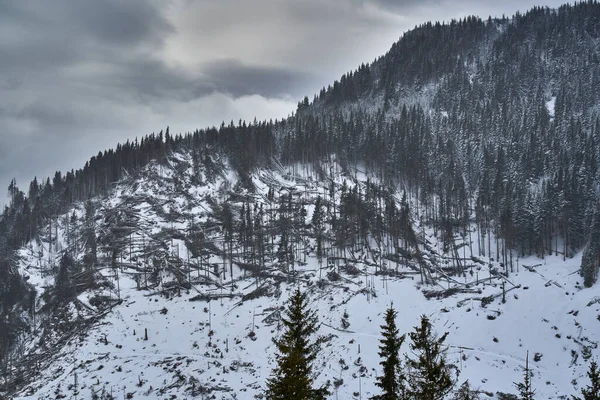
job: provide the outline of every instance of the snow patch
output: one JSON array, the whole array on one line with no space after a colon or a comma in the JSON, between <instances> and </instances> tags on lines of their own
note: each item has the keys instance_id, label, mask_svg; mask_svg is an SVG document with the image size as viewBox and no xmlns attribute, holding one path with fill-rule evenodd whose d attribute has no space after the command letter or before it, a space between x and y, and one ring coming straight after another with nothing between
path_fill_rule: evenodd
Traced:
<instances>
[{"instance_id":1,"label":"snow patch","mask_svg":"<svg viewBox=\"0 0 600 400\"><path fill-rule=\"evenodd\" d=\"M550 100L546 102L546 107L552 119L555 115L555 110L556 96L553 96Z\"/></svg>"}]
</instances>

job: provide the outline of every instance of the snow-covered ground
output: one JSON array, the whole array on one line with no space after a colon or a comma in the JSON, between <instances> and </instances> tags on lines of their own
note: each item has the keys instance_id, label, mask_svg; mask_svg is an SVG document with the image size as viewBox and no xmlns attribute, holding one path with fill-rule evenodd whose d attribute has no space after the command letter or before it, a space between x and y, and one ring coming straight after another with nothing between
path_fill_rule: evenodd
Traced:
<instances>
[{"instance_id":1,"label":"snow-covered ground","mask_svg":"<svg viewBox=\"0 0 600 400\"><path fill-rule=\"evenodd\" d=\"M449 332L449 356L461 369L460 378L485 391L513 392L512 383L521 380L526 351L530 353L534 385L540 398L555 398L573 392L572 380L580 381L588 366L581 356L584 346L589 346L595 355L599 334L600 297L595 289L578 290L578 257L566 262L553 257L532 272L525 270L511 276L511 280L522 287L507 292L505 305L498 298L483 308L480 298L501 293L499 285L478 284L481 295L456 295L442 300L426 300L414 281L409 279L374 278L376 296L369 298L359 290L364 286L364 277L354 278L349 290L329 286L320 290L313 280L310 286L303 282L301 286L310 292L311 303L323 323L321 334L332 335L319 360L319 381L343 379L344 383L337 391L338 398L350 398L362 389L363 397L375 393L373 382L379 371L377 349L384 309L392 302L398 310L398 324L401 332L410 332L421 314L430 316L438 333ZM137 290L134 280L121 278L121 293L124 303L113 310L83 342L72 343L62 351L63 356L41 375L35 388L40 387L30 398L51 398L59 388L70 397L76 374L80 393L84 397L93 390L105 389L121 395L131 392L156 398L175 393L181 398L191 397L192 388L204 386L224 390L217 398L251 398L262 389L271 369L274 349L270 338L278 333L276 322L270 324L264 321L277 307L285 305L285 300L296 287L295 283L281 284L281 297L242 301L238 298L207 302L189 300L204 288L197 288L169 300ZM341 321L344 310L348 310L350 327L342 331ZM249 280L238 284L238 289L250 291L255 285ZM532 258L522 262L532 264L540 261ZM533 362L534 354L540 354L541 360ZM366 376L359 379L362 366ZM256 336L250 338L253 325ZM143 339L147 328L148 340ZM404 351L409 351L405 342Z\"/></svg>"},{"instance_id":2,"label":"snow-covered ground","mask_svg":"<svg viewBox=\"0 0 600 400\"><path fill-rule=\"evenodd\" d=\"M437 285L421 285L419 274L404 266L398 267L403 276L374 275L373 261L361 250L348 255L359 274L349 273L333 262L320 268L314 253L308 245L306 263L297 263L295 279L278 274L257 278L234 265L232 278L227 258L225 272L213 283L193 279L190 288L168 296L158 290L140 290L135 279L139 272L134 266L127 268L126 263L135 261L127 256L119 272L118 293L105 287L85 292L78 296L78 312L84 314L97 308L90 300L100 295L123 299L83 336L74 336L60 349L52 362L43 366L33 382L24 388L17 399L90 398L92 393L109 392L117 398L196 398L251 399L262 392L273 365L274 349L271 338L279 334L277 315L296 287L308 292L311 305L322 323L320 333L328 338L317 362L318 382L337 381L331 399L367 398L377 392L374 382L380 371L377 353L384 310L392 303L398 311L398 325L401 332L408 333L418 324L420 315L429 316L439 334L448 332L448 358L461 369L459 381L469 380L472 386L489 393L515 392L513 383L521 380L528 351L537 398L550 399L572 394L587 383L586 373L588 364L583 356L598 356L597 344L600 339L600 294L597 288L582 289L579 275L580 255L563 261L562 255L521 259L507 278L489 276L487 264L499 265L482 256L483 266L472 268L455 282L439 279ZM147 196L178 211L191 210L205 221L208 197L225 196L223 187L233 187L236 178L230 173L217 177L210 183L199 185L184 184L190 197L170 198L173 170L160 168L160 179L142 179L122 185L103 203L103 207L117 206L127 196ZM284 171L261 171L253 177L258 193L264 194L272 183L315 194L323 191L297 168L299 176L286 176ZM41 242L22 249L22 270L39 290L53 283L52 277L44 273L48 256L39 257ZM147 225L139 236L155 234L167 224L146 201L139 200L134 207ZM187 252L182 240L173 239L168 250L186 260ZM99 272L117 288L116 277L112 269L106 268ZM31 353L43 351L33 334L27 341ZM444 290L451 286L466 289L447 297ZM213 254L208 262L221 266L223 259ZM350 326L343 330L341 319L346 310ZM341 279L328 279L327 271L341 273ZM426 239L435 244L438 240L426 229ZM465 254L478 256L478 249L473 245ZM436 291L441 295L428 299L424 294ZM502 302L502 280L506 291L506 303ZM213 297L211 301L194 299L200 295ZM410 354L408 339L401 352ZM133 254L140 250L138 239L133 246ZM173 224L176 229L185 229L186 223ZM309 206L307 220L313 211Z\"/></svg>"},{"instance_id":3,"label":"snow-covered ground","mask_svg":"<svg viewBox=\"0 0 600 400\"><path fill-rule=\"evenodd\" d=\"M546 102L546 107L551 118L554 118L555 114L555 108L556 100L556 96L552 96L549 101Z\"/></svg>"}]
</instances>

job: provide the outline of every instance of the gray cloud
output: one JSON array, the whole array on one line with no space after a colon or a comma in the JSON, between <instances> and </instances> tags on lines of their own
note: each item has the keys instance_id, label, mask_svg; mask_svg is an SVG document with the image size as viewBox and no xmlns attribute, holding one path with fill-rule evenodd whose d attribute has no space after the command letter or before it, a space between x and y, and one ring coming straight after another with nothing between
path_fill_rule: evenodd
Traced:
<instances>
[{"instance_id":1,"label":"gray cloud","mask_svg":"<svg viewBox=\"0 0 600 400\"><path fill-rule=\"evenodd\" d=\"M124 1L116 0L90 0L86 1L68 1L69 14L76 18L81 30L88 32L89 36L107 45L128 46L135 46L143 43L160 44L164 38L164 35L172 33L175 29L165 18L158 6L147 1L133 0Z\"/></svg>"},{"instance_id":2,"label":"gray cloud","mask_svg":"<svg viewBox=\"0 0 600 400\"><path fill-rule=\"evenodd\" d=\"M439 5L444 1L442 0L361 0L364 2L370 2L377 6L396 12L410 11L413 8L422 6Z\"/></svg>"},{"instance_id":3,"label":"gray cloud","mask_svg":"<svg viewBox=\"0 0 600 400\"><path fill-rule=\"evenodd\" d=\"M278 97L289 95L300 98L305 92L306 88L315 78L310 74L288 68L278 67L249 66L236 59L225 59L223 60L216 60L206 63L202 70L207 79L214 84L217 91L227 93L237 97L248 94L258 93L268 97Z\"/></svg>"},{"instance_id":4,"label":"gray cloud","mask_svg":"<svg viewBox=\"0 0 600 400\"><path fill-rule=\"evenodd\" d=\"M40 101L35 101L18 110L15 117L20 120L26 120L35 121L46 128L49 129L56 127L60 128L66 126L72 125L77 122L77 116L69 109L59 102L52 103Z\"/></svg>"},{"instance_id":5,"label":"gray cloud","mask_svg":"<svg viewBox=\"0 0 600 400\"><path fill-rule=\"evenodd\" d=\"M157 0L130 0L126 1L110 0L80 0L76 1L60 0L49 2L42 0L31 0L24 2L16 2L9 0L0 1L0 21L5 26L11 27L15 37L24 36L24 44L32 40L64 40L71 43L75 42L88 41L114 46L134 46L142 44L160 44L166 34L174 31L174 26L164 17L165 3Z\"/></svg>"},{"instance_id":6,"label":"gray cloud","mask_svg":"<svg viewBox=\"0 0 600 400\"><path fill-rule=\"evenodd\" d=\"M506 0L502 1L492 0L381 0L352 0L364 5L370 4L390 12L400 15L421 15L425 18L420 20L415 20L415 26L431 20L440 21L448 21L452 19L458 19L472 15L476 15L484 19L488 17L501 17L502 15L511 16L517 11L525 12L534 6L547 6L551 8L557 7L567 2L563 0L546 0L541 3L525 0Z\"/></svg>"},{"instance_id":7,"label":"gray cloud","mask_svg":"<svg viewBox=\"0 0 600 400\"><path fill-rule=\"evenodd\" d=\"M138 0L124 2L113 0L88 0L73 2L65 0L54 2L0 2L0 23L9 34L0 43L0 68L5 74L5 87L37 80L42 75L46 77L41 84L51 80L55 83L62 81L71 83L78 80L89 86L99 85L102 92L109 87L116 91L127 92L141 100L173 95L176 99L189 100L208 94L216 90L222 90L235 96L258 94L268 96L299 95L298 88L303 87L310 77L305 73L289 68L269 66L258 66L228 59L201 63L194 68L182 68L169 64L161 53L165 40L177 33L172 23L167 20L165 9L157 2Z\"/></svg>"},{"instance_id":8,"label":"gray cloud","mask_svg":"<svg viewBox=\"0 0 600 400\"><path fill-rule=\"evenodd\" d=\"M102 85L103 90L109 89L114 92L120 91L125 94L129 94L138 101L146 103L165 98L180 101L188 101L208 94L214 91L215 86L212 82L199 79L194 74L166 65L164 61L150 58L127 59L121 63L96 75L97 82Z\"/></svg>"},{"instance_id":9,"label":"gray cloud","mask_svg":"<svg viewBox=\"0 0 600 400\"><path fill-rule=\"evenodd\" d=\"M428 20L446 20L471 14L488 15L511 14L518 9L525 10L534 4L533 0L494 2L490 0L329 0L218 0L54 0L0 1L0 190L14 175L23 189L35 174L39 178L50 175L55 171L81 167L87 158L116 143L171 126L173 132L188 131L208 125L218 125L221 120L283 117L293 110L297 101L305 95L310 96L345 72L384 53L403 31ZM560 0L545 0L551 5L557 5Z\"/></svg>"}]
</instances>

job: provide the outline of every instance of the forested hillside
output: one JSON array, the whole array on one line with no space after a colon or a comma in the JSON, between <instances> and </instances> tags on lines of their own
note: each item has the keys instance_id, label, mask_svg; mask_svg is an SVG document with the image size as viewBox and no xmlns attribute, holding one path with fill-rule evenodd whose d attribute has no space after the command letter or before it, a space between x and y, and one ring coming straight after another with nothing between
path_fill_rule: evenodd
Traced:
<instances>
[{"instance_id":1,"label":"forested hillside","mask_svg":"<svg viewBox=\"0 0 600 400\"><path fill-rule=\"evenodd\" d=\"M161 215L167 222L186 224L182 239L201 268L204 237L214 228L225 244L206 250L229 260L236 258L254 273L272 263L287 270L312 252L320 261L333 257L347 258L350 252L369 248L369 256L377 265L383 258L414 267L425 284L434 281L434 262L429 259L425 231L431 230L453 262L444 273L461 275L467 270L463 253L468 246L471 257L487 257L506 273L518 270L519 258L560 256L565 260L583 250L580 273L587 288L596 282L600 260L600 4L594 0L553 9L539 8L509 18L481 20L475 16L447 23L426 23L404 34L387 54L348 73L309 100L307 96L289 118L279 121L237 121L188 133L171 134L169 129L121 144L90 159L83 168L23 185L13 180L8 187L10 202L0 215L0 358L5 369L16 356L15 344L35 326L37 289L21 276L22 246L39 246L58 285L51 296L68 297L94 286L94 270L105 264L115 266L129 247L128 262L132 262L130 235L141 227L139 217L118 209L97 209L94 205L112 195L117 184L147 177L149 167L188 171L189 181L174 174L171 182L183 197L189 187L212 186L219 175L236 174L236 186L228 190L246 197L218 196L207 200L211 205L210 220L196 224L192 210L188 215ZM285 193L276 181L264 191L257 183L257 174L288 169L305 179L305 190L317 190L309 196L289 188Z\"/></svg>"}]
</instances>

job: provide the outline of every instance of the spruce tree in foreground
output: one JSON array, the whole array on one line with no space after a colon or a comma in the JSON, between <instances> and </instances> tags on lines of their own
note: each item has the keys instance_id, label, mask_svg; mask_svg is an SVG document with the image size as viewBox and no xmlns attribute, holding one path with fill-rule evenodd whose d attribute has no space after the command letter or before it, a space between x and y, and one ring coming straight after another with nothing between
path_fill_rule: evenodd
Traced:
<instances>
[{"instance_id":1,"label":"spruce tree in foreground","mask_svg":"<svg viewBox=\"0 0 600 400\"><path fill-rule=\"evenodd\" d=\"M415 331L408 334L412 342L410 347L417 359L407 358L406 365L407 366L408 396L410 399L421 400L442 400L450 393L455 384L458 373L456 366L447 362L446 357L446 349L444 343L448 334L447 332L439 338L432 331L432 326L427 316L422 315L420 326L414 327Z\"/></svg>"},{"instance_id":2,"label":"spruce tree in foreground","mask_svg":"<svg viewBox=\"0 0 600 400\"><path fill-rule=\"evenodd\" d=\"M519 400L533 400L535 392L532 388L531 383L531 371L528 365L528 352L527 352L525 369L524 370L524 377L523 382L515 383L515 385L518 390L519 394L518 396Z\"/></svg>"},{"instance_id":3,"label":"spruce tree in foreground","mask_svg":"<svg viewBox=\"0 0 600 400\"><path fill-rule=\"evenodd\" d=\"M313 365L319 350L320 344L318 340L311 342L311 337L317 332L319 325L316 313L308 308L307 297L298 288L293 295L282 319L285 330L279 339L272 339L278 351L276 358L276 365L272 372L272 376L267 380L266 400L323 400L329 393L326 386L317 389L313 388L314 380Z\"/></svg>"},{"instance_id":4,"label":"spruce tree in foreground","mask_svg":"<svg viewBox=\"0 0 600 400\"><path fill-rule=\"evenodd\" d=\"M372 397L372 400L397 400L406 398L405 387L404 383L405 379L401 369L401 364L399 356L400 349L405 339L405 335L400 336L395 321L397 314L392 305L387 310L385 316L385 325L381 326L382 332L382 336L379 355L382 359L380 363L383 369L383 375L377 377L376 385L383 390L381 394Z\"/></svg>"},{"instance_id":5,"label":"spruce tree in foreground","mask_svg":"<svg viewBox=\"0 0 600 400\"><path fill-rule=\"evenodd\" d=\"M597 363L595 361L591 361L589 370L587 374L591 381L591 385L589 385L581 391L583 398L573 396L573 400L600 400L600 372L597 367Z\"/></svg>"}]
</instances>

